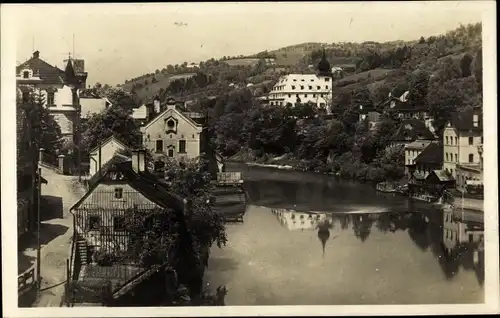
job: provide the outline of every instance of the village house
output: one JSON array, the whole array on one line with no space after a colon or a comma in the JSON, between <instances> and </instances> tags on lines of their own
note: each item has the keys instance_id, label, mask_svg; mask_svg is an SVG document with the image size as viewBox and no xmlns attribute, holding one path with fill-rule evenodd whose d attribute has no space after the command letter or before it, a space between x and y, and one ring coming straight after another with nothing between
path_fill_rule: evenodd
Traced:
<instances>
[{"instance_id":1,"label":"village house","mask_svg":"<svg viewBox=\"0 0 500 318\"><path fill-rule=\"evenodd\" d=\"M96 301L89 299L89 289L99 296L104 284L109 294L108 302L119 303L147 281L151 283L155 281L165 282L165 277L161 278L155 276L169 266L175 271L175 275L180 283L190 282L193 272L189 273L175 264L182 264L182 267L189 268L190 264L194 264L191 242L185 221L191 214L190 202L168 192L166 185L146 170L145 150L135 150L131 159L115 155L90 182L90 187L86 194L69 209L74 217L74 242L70 277L72 289L73 302L86 303ZM165 260L159 264L146 266L144 262L148 261L138 254L136 243L148 238L128 231L127 224L137 224L131 221L144 222L138 225L140 231L146 231L156 224L168 227L173 222L179 222L178 233L171 233L173 238L171 252L165 254ZM160 290L164 295L155 295L142 289L147 294L150 301L158 301L158 297L165 297L166 291ZM159 289L149 287L157 294ZM161 214L153 214L160 210Z\"/></svg>"},{"instance_id":2,"label":"village house","mask_svg":"<svg viewBox=\"0 0 500 318\"><path fill-rule=\"evenodd\" d=\"M157 99L155 99L153 107L148 115L147 122L141 129L143 137L143 145L150 150L156 161L161 161L165 157L178 159L181 160L198 158L204 152L204 137L202 124L198 123L187 115L178 110L174 101L170 100L163 104Z\"/></svg>"},{"instance_id":3,"label":"village house","mask_svg":"<svg viewBox=\"0 0 500 318\"><path fill-rule=\"evenodd\" d=\"M82 121L86 120L92 115L100 113L112 106L111 101L105 97L101 97L95 94L88 90L83 90L80 94L81 115Z\"/></svg>"},{"instance_id":4,"label":"village house","mask_svg":"<svg viewBox=\"0 0 500 318\"><path fill-rule=\"evenodd\" d=\"M415 164L415 159L434 141L428 140L417 140L405 145L404 151L405 153L405 174L409 174L411 169Z\"/></svg>"},{"instance_id":5,"label":"village house","mask_svg":"<svg viewBox=\"0 0 500 318\"><path fill-rule=\"evenodd\" d=\"M371 107L366 107L360 106L360 110L359 119L360 122L364 122L366 121L369 130L375 130L378 123L380 122L382 114L380 112L376 111Z\"/></svg>"},{"instance_id":6,"label":"village house","mask_svg":"<svg viewBox=\"0 0 500 318\"><path fill-rule=\"evenodd\" d=\"M84 61L70 58L65 61L66 67L64 71L49 64L40 58L40 51L35 51L30 59L16 67L16 80L18 89L20 90L24 101L28 100L30 94L35 90L39 92L44 99L45 105L60 127L63 138L70 143L74 143L76 127L79 123L79 114L80 109L79 90L85 87L87 74L84 70Z\"/></svg>"},{"instance_id":7,"label":"village house","mask_svg":"<svg viewBox=\"0 0 500 318\"><path fill-rule=\"evenodd\" d=\"M390 143L388 148L397 147L404 147L409 144L415 141L431 141L435 140L434 134L428 129L423 121L418 119L403 119L401 123L395 133L391 136Z\"/></svg>"},{"instance_id":8,"label":"village house","mask_svg":"<svg viewBox=\"0 0 500 318\"><path fill-rule=\"evenodd\" d=\"M444 158L443 169L450 172L453 177L457 180L457 185L462 188L468 180L482 181L481 170L483 134L482 129L482 111L481 107L473 107L475 108L459 112L453 114L450 121L446 125L443 133L444 153Z\"/></svg>"},{"instance_id":9,"label":"village house","mask_svg":"<svg viewBox=\"0 0 500 318\"><path fill-rule=\"evenodd\" d=\"M115 136L113 135L102 141L99 145L98 145L91 150L89 154L90 160L89 176L92 177L110 160L118 153L124 154L132 150Z\"/></svg>"}]
</instances>

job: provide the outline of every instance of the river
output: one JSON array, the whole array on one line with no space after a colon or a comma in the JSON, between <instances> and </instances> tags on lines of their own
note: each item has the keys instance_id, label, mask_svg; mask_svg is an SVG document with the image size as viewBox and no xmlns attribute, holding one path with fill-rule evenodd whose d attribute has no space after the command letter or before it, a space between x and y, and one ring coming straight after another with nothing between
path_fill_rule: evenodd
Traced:
<instances>
[{"instance_id":1,"label":"river","mask_svg":"<svg viewBox=\"0 0 500 318\"><path fill-rule=\"evenodd\" d=\"M204 280L210 290L223 285L227 290L225 305L332 305L478 303L484 302L484 262L473 262L473 243L457 244L448 239L444 224L447 220L439 207L413 202L404 197L378 193L372 186L339 181L327 176L258 167L233 167L229 168L243 171L248 202L243 224L227 224L228 244L222 248L213 247Z\"/></svg>"}]
</instances>

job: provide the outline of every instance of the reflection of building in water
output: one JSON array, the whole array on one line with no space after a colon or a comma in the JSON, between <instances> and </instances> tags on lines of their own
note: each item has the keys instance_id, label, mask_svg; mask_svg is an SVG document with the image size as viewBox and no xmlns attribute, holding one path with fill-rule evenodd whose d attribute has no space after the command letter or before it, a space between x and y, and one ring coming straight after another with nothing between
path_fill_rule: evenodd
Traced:
<instances>
[{"instance_id":1,"label":"reflection of building in water","mask_svg":"<svg viewBox=\"0 0 500 318\"><path fill-rule=\"evenodd\" d=\"M332 225L333 221L332 216L328 214L319 212L301 212L293 210L283 209L272 209L273 214L275 214L280 222L281 225L288 228L290 230L314 230L318 229L318 226L326 222Z\"/></svg>"},{"instance_id":2,"label":"reflection of building in water","mask_svg":"<svg viewBox=\"0 0 500 318\"><path fill-rule=\"evenodd\" d=\"M445 208L443 211L443 243L447 253L450 254L452 250L461 245L469 243L479 243L483 238L484 232L483 225L477 222L469 221L465 219L461 220L456 217L453 213L453 208Z\"/></svg>"}]
</instances>

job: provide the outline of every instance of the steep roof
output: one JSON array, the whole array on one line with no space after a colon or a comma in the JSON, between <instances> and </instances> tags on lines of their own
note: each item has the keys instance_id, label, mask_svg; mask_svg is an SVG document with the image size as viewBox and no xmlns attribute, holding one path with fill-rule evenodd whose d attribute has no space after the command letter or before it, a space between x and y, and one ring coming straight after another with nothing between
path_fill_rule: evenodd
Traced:
<instances>
[{"instance_id":1,"label":"steep roof","mask_svg":"<svg viewBox=\"0 0 500 318\"><path fill-rule=\"evenodd\" d=\"M88 181L89 185L92 186L98 181L100 180L100 177L105 175L109 170L112 165L126 163L128 162L131 166L131 159L127 157L117 153L115 153L113 157L101 167L101 169L94 174Z\"/></svg>"},{"instance_id":2,"label":"steep roof","mask_svg":"<svg viewBox=\"0 0 500 318\"><path fill-rule=\"evenodd\" d=\"M443 162L443 148L442 144L435 143L431 143L416 157L415 162L417 164L442 164Z\"/></svg>"},{"instance_id":3,"label":"steep roof","mask_svg":"<svg viewBox=\"0 0 500 318\"><path fill-rule=\"evenodd\" d=\"M392 135L391 140L396 141L413 141L418 139L429 140L435 140L434 136L430 130L426 127L424 122L420 120L416 119L404 119L393 136Z\"/></svg>"},{"instance_id":4,"label":"steep roof","mask_svg":"<svg viewBox=\"0 0 500 318\"><path fill-rule=\"evenodd\" d=\"M58 68L51 65L39 58L39 53L38 51L34 53L32 58L26 61L20 65L16 67L16 74L19 74L23 69L30 68L33 72L33 76L37 76L44 81L48 83L61 84L65 82L66 77L65 72Z\"/></svg>"},{"instance_id":5,"label":"steep roof","mask_svg":"<svg viewBox=\"0 0 500 318\"><path fill-rule=\"evenodd\" d=\"M479 123L478 127L474 127L473 125L473 121L474 109L468 109L460 112L456 112L452 114L450 122L451 122L452 126L458 130L464 131L465 130L480 131L482 128L482 119L480 115L479 118Z\"/></svg>"},{"instance_id":6,"label":"steep roof","mask_svg":"<svg viewBox=\"0 0 500 318\"><path fill-rule=\"evenodd\" d=\"M99 144L93 148L91 149L90 153L92 153L98 150L101 145L101 147L103 146L112 140L116 140L115 141L126 149L130 149L130 147L129 147L123 142L114 135L111 135L111 136L107 138Z\"/></svg>"},{"instance_id":7,"label":"steep roof","mask_svg":"<svg viewBox=\"0 0 500 318\"><path fill-rule=\"evenodd\" d=\"M443 170L433 170L427 177L427 179L433 175L435 175L439 181L444 182L448 181L452 181L454 180L452 176L447 171Z\"/></svg>"},{"instance_id":8,"label":"steep roof","mask_svg":"<svg viewBox=\"0 0 500 318\"><path fill-rule=\"evenodd\" d=\"M164 208L172 208L178 211L184 210L184 204L182 198L172 193L168 192L165 185L157 178L152 174L145 172L136 173L133 169L130 161L121 161L117 159L118 162L108 163L106 168L101 170L102 174L97 174L98 176L91 185L90 188L84 196L69 209L72 211L78 208L106 177L111 172L119 172L124 176L126 181L131 187L156 204Z\"/></svg>"}]
</instances>

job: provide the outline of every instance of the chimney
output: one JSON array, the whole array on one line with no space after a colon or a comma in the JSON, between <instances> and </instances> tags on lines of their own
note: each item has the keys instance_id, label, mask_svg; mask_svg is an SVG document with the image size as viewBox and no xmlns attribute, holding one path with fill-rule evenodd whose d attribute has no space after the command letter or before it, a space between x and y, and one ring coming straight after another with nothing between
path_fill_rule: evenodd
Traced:
<instances>
[{"instance_id":1,"label":"chimney","mask_svg":"<svg viewBox=\"0 0 500 318\"><path fill-rule=\"evenodd\" d=\"M143 149L137 149L132 151L132 167L134 171L134 172L139 173L144 172L146 164L145 163L145 150Z\"/></svg>"},{"instance_id":2,"label":"chimney","mask_svg":"<svg viewBox=\"0 0 500 318\"><path fill-rule=\"evenodd\" d=\"M39 51L35 51L33 54L33 58L39 58L40 52Z\"/></svg>"},{"instance_id":3,"label":"chimney","mask_svg":"<svg viewBox=\"0 0 500 318\"><path fill-rule=\"evenodd\" d=\"M479 128L479 118L478 114L474 114L473 117L473 127L477 128L478 126Z\"/></svg>"},{"instance_id":4,"label":"chimney","mask_svg":"<svg viewBox=\"0 0 500 318\"><path fill-rule=\"evenodd\" d=\"M157 99L155 99L153 103L154 107L155 114L156 112L157 114L160 113L161 109L160 101Z\"/></svg>"}]
</instances>

